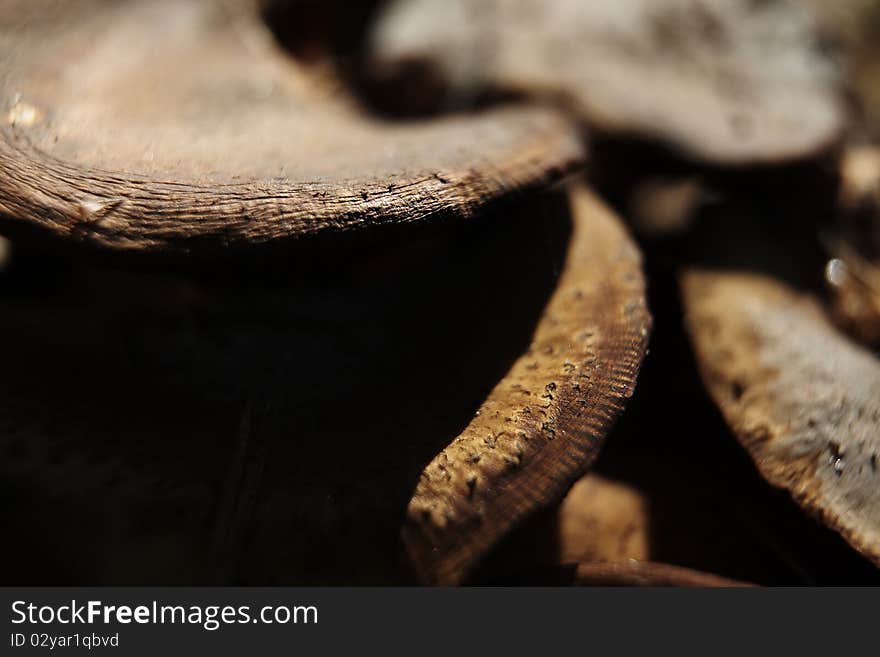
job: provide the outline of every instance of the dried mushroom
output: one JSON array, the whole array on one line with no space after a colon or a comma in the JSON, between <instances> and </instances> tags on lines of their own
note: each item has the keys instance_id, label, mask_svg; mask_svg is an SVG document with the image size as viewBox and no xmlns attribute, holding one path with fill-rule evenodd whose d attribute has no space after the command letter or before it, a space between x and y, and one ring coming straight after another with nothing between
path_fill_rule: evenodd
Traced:
<instances>
[{"instance_id":1,"label":"dried mushroom","mask_svg":"<svg viewBox=\"0 0 880 657\"><path fill-rule=\"evenodd\" d=\"M706 385L727 420L765 478L774 485L789 491L795 501L842 535L852 546L880 565L880 360L836 331L813 299L765 276L693 270L684 275L683 290L688 324Z\"/></svg>"},{"instance_id":2,"label":"dried mushroom","mask_svg":"<svg viewBox=\"0 0 880 657\"><path fill-rule=\"evenodd\" d=\"M378 62L427 62L459 97L486 90L544 95L567 102L593 127L604 132L656 138L700 159L726 164L774 162L810 155L834 143L842 134L845 119L837 67L822 50L807 13L784 1L756 2L746 0L622 0L602 2L567 0L504 2L500 0L398 0L383 14L374 36L374 54Z\"/></svg>"},{"instance_id":3,"label":"dried mushroom","mask_svg":"<svg viewBox=\"0 0 880 657\"><path fill-rule=\"evenodd\" d=\"M490 201L514 190L555 179L583 158L576 131L550 111L515 107L472 116L393 126L368 117L334 91L309 78L278 49L251 3L186 0L63 3L44 0L4 5L0 12L0 106L3 115L0 130L0 230L18 235L40 234L119 250L188 252L235 247L389 223L413 222L440 215L470 215Z\"/></svg>"},{"instance_id":4,"label":"dried mushroom","mask_svg":"<svg viewBox=\"0 0 880 657\"><path fill-rule=\"evenodd\" d=\"M486 552L522 520L559 499L596 456L604 438L631 393L647 343L650 321L645 302L640 256L619 220L586 188L577 188L572 195L573 233L557 287L543 311L529 347L488 396L464 431L425 468L409 506L403 536L407 551L423 581L446 584L460 582Z\"/></svg>"}]
</instances>

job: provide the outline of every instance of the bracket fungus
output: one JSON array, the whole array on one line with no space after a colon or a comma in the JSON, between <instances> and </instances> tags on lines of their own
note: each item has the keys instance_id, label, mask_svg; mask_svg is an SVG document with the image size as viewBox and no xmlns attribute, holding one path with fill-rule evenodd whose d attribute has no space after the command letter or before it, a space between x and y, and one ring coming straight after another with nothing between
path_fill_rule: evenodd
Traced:
<instances>
[{"instance_id":1,"label":"bracket fungus","mask_svg":"<svg viewBox=\"0 0 880 657\"><path fill-rule=\"evenodd\" d=\"M6 3L0 10L0 105L3 121L0 130L0 228L8 233L51 236L117 250L183 252L215 250L390 223L419 221L435 215L472 215L479 207L514 190L555 179L582 160L582 148L575 130L553 112L537 108L510 108L469 116L393 126L367 116L300 70L274 44L253 3L178 0L68 3L43 0Z\"/></svg>"},{"instance_id":2,"label":"bracket fungus","mask_svg":"<svg viewBox=\"0 0 880 657\"><path fill-rule=\"evenodd\" d=\"M876 581L880 556L880 153L875 145L870 30L848 0L844 12L822 11L817 0L369 0L347 15L351 4L254 0L8 0L0 4L0 340L6 345L0 389L0 480L6 525L15 529L0 575L16 584L512 584L699 586ZM652 332L648 282L658 328L632 411L610 432L633 395ZM824 39L810 9L858 63L849 70ZM677 427L661 445L655 427Z\"/></svg>"},{"instance_id":3,"label":"bracket fungus","mask_svg":"<svg viewBox=\"0 0 880 657\"><path fill-rule=\"evenodd\" d=\"M688 324L704 380L714 400L763 475L773 485L788 490L796 502L840 533L852 546L880 565L880 359L853 343L830 324L816 301L767 276L691 270L683 277L683 292Z\"/></svg>"},{"instance_id":4,"label":"bracket fungus","mask_svg":"<svg viewBox=\"0 0 880 657\"><path fill-rule=\"evenodd\" d=\"M633 390L636 376L647 345L650 321L646 306L639 254L619 220L586 188L578 188L572 195L573 232L560 279L538 322L529 350L518 359L481 405L477 414L460 435L430 462L423 472L409 506L403 536L406 549L422 581L447 584L460 582L483 555L521 520L558 499L595 458L602 441Z\"/></svg>"},{"instance_id":5,"label":"bracket fungus","mask_svg":"<svg viewBox=\"0 0 880 657\"><path fill-rule=\"evenodd\" d=\"M392 4L381 19L374 37L374 54L378 62L427 62L459 95L487 90L545 95L568 102L589 125L607 133L653 137L699 159L722 164L774 162L807 156L833 144L841 135L845 124L838 72L819 44L808 16L784 1L754 2L747 0L618 0L614 2L583 2L576 0L513 3L500 0L400 0Z\"/></svg>"}]
</instances>

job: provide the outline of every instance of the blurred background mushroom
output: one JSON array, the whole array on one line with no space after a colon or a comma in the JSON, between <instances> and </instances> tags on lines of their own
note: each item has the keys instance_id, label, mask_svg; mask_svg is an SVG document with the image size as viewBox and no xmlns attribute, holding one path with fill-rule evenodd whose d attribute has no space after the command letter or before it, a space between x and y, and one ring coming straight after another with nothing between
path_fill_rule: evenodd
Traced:
<instances>
[{"instance_id":1,"label":"blurred background mushroom","mask_svg":"<svg viewBox=\"0 0 880 657\"><path fill-rule=\"evenodd\" d=\"M490 92L548 96L571 106L590 128L603 133L636 135L671 145L688 156L724 164L751 164L799 158L832 145L841 135L845 125L838 70L820 47L809 15L790 3L737 0L621 0L616 2L443 0L398 0L381 14L371 41L378 65L393 66L394 62L426 62L447 82L450 96L464 100Z\"/></svg>"}]
</instances>

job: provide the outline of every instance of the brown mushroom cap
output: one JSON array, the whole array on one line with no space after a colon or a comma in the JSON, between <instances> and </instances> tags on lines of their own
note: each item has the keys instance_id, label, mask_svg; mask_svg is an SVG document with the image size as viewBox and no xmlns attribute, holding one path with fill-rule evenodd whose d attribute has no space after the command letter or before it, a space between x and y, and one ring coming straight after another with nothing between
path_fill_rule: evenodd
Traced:
<instances>
[{"instance_id":1,"label":"brown mushroom cap","mask_svg":"<svg viewBox=\"0 0 880 657\"><path fill-rule=\"evenodd\" d=\"M487 551L530 514L559 500L575 479L593 462L607 433L634 388L636 376L646 349L650 320L645 304L640 255L619 220L586 188L577 188L572 195L573 232L559 282L535 329L531 345L495 387L464 431L425 468L409 506L403 536L407 551L422 581L446 584L460 582Z\"/></svg>"},{"instance_id":2,"label":"brown mushroom cap","mask_svg":"<svg viewBox=\"0 0 880 657\"><path fill-rule=\"evenodd\" d=\"M513 190L553 179L579 162L583 152L576 132L553 113L539 109L506 109L473 116L389 126L365 116L300 72L275 46L250 3L179 0L65 3L42 1L6 4L0 9L0 213L3 232L28 230L114 249L146 251L186 251L269 242L309 234L421 220L440 214L464 215Z\"/></svg>"},{"instance_id":3,"label":"brown mushroom cap","mask_svg":"<svg viewBox=\"0 0 880 657\"><path fill-rule=\"evenodd\" d=\"M428 61L459 93L485 87L566 97L591 125L603 131L655 137L699 158L725 164L777 161L809 155L835 142L845 127L836 69L819 47L807 15L782 1L754 2L743 0L610 0L603 2L560 0L512 3L495 0L402 0L391 5L380 22L374 39L378 62Z\"/></svg>"},{"instance_id":4,"label":"brown mushroom cap","mask_svg":"<svg viewBox=\"0 0 880 657\"><path fill-rule=\"evenodd\" d=\"M850 342L831 326L813 299L797 293L775 280L762 276L692 270L683 277L683 291L688 323L705 383L729 423L765 478L773 485L788 490L797 503L817 515L867 557L880 565L880 392L880 363L874 355Z\"/></svg>"}]
</instances>

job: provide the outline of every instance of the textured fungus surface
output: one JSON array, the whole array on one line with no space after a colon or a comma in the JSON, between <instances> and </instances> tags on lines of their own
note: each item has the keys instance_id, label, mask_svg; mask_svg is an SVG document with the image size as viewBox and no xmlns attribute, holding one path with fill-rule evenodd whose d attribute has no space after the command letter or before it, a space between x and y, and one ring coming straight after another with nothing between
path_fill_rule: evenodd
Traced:
<instances>
[{"instance_id":1,"label":"textured fungus surface","mask_svg":"<svg viewBox=\"0 0 880 657\"><path fill-rule=\"evenodd\" d=\"M374 51L378 62L428 62L456 93L476 93L484 89L544 94L567 99L591 125L606 131L657 138L700 158L723 163L774 161L806 156L833 143L843 131L844 113L838 90L840 75L819 43L807 14L783 1L719 0L614 0L595 2L568 0L506 2L502 0L402 0L392 4L376 30Z\"/></svg>"},{"instance_id":2,"label":"textured fungus surface","mask_svg":"<svg viewBox=\"0 0 880 657\"><path fill-rule=\"evenodd\" d=\"M422 475L408 509L403 535L407 551L422 581L447 584L461 581L484 554L524 518L561 498L569 486L592 463L605 436L631 394L648 339L650 320L645 301L640 256L619 220L584 187L572 193L573 232L559 282L536 327L531 344L490 393L464 431L429 464Z\"/></svg>"},{"instance_id":3,"label":"textured fungus surface","mask_svg":"<svg viewBox=\"0 0 880 657\"><path fill-rule=\"evenodd\" d=\"M684 276L683 287L688 323L704 379L717 404L765 478L774 485L788 490L796 501L843 535L850 544L880 565L880 362L873 354L848 340L832 327L814 301L769 278L752 275L691 271Z\"/></svg>"},{"instance_id":4,"label":"textured fungus surface","mask_svg":"<svg viewBox=\"0 0 880 657\"><path fill-rule=\"evenodd\" d=\"M164 251L213 250L387 223L419 221L434 215L471 215L480 206L511 191L553 179L576 165L583 154L576 133L553 113L539 109L504 109L479 115L391 126L360 114L336 92L308 77L277 49L251 3L175 0L65 3L41 0L5 3L0 11L0 231L44 234L119 250Z\"/></svg>"}]
</instances>

